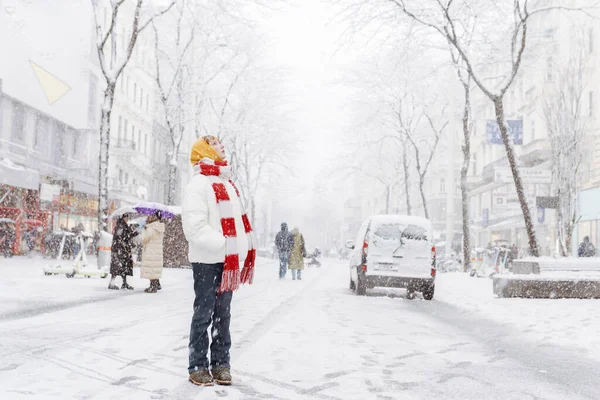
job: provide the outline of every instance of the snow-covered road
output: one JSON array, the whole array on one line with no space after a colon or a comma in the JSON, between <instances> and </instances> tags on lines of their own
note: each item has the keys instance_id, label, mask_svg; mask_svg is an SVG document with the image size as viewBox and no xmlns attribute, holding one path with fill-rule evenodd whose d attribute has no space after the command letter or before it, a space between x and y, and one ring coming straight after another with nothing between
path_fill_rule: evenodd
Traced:
<instances>
[{"instance_id":1,"label":"snow-covered road","mask_svg":"<svg viewBox=\"0 0 600 400\"><path fill-rule=\"evenodd\" d=\"M439 275L435 301L405 300L403 291L372 290L367 297L357 297L347 289L348 279L344 261L325 260L321 269L306 269L303 281L277 280L277 266L272 260L260 260L254 286L244 287L234 296L232 327L233 342L232 359L235 386L199 388L187 383L187 345L193 297L190 270L165 270L162 291L154 295L142 293L146 282L133 278L134 292L106 290L107 280L42 275L44 260L0 259L0 399L321 399L325 400L368 399L600 399L600 359L597 348L600 325L600 302L585 301L494 299L489 280L473 279L461 274Z\"/></svg>"}]
</instances>

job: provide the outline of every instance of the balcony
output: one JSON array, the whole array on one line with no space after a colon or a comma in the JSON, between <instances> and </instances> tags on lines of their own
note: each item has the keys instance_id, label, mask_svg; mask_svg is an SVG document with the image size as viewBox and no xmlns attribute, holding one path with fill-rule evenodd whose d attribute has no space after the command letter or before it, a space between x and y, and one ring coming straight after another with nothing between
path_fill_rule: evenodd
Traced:
<instances>
[{"instance_id":1,"label":"balcony","mask_svg":"<svg viewBox=\"0 0 600 400\"><path fill-rule=\"evenodd\" d=\"M111 146L113 151L114 155L127 156L132 156L136 154L136 144L134 141L126 140L118 140Z\"/></svg>"},{"instance_id":2,"label":"balcony","mask_svg":"<svg viewBox=\"0 0 600 400\"><path fill-rule=\"evenodd\" d=\"M522 146L520 153L519 160L523 166L533 166L541 163L550 159L551 157L551 145L549 139L537 139L527 144Z\"/></svg>"}]
</instances>

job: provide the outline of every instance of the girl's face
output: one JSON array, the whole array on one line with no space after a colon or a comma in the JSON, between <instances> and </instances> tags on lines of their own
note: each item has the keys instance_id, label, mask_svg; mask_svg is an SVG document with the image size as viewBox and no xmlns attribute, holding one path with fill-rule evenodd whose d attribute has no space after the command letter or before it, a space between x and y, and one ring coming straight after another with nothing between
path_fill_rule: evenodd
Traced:
<instances>
[{"instance_id":1,"label":"girl's face","mask_svg":"<svg viewBox=\"0 0 600 400\"><path fill-rule=\"evenodd\" d=\"M223 144L217 138L213 137L211 137L208 141L209 145L216 151L220 158L224 160L226 159L225 148Z\"/></svg>"}]
</instances>

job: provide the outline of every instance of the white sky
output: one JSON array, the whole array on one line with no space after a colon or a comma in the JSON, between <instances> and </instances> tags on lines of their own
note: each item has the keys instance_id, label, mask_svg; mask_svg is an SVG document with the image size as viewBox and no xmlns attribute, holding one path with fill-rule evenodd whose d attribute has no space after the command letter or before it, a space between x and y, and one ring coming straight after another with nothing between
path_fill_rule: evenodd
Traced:
<instances>
[{"instance_id":1,"label":"white sky","mask_svg":"<svg viewBox=\"0 0 600 400\"><path fill-rule=\"evenodd\" d=\"M294 168L299 178L281 184L280 192L285 193L294 193L296 188L303 189L299 195L287 199L288 207L294 211L287 218L292 225L298 225L302 228L303 216L310 212L313 199L312 189L314 181L323 175L325 167L338 148L345 123L345 116L348 111L344 106L346 93L344 89L334 82L340 78L340 65L345 64L342 53L336 54L338 35L328 24L330 17L328 7L319 0L300 0L283 10L274 12L261 26L273 41L273 45L269 50L268 61L287 71L286 86L289 92L290 108L296 110L292 119L294 123L293 132L301 138L299 153Z\"/></svg>"}]
</instances>

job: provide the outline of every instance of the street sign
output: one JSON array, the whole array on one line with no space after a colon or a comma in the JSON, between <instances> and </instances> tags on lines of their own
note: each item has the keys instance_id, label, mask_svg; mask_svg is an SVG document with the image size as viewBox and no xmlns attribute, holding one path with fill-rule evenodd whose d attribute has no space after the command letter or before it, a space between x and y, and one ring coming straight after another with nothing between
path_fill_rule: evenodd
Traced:
<instances>
[{"instance_id":1,"label":"street sign","mask_svg":"<svg viewBox=\"0 0 600 400\"><path fill-rule=\"evenodd\" d=\"M538 223L543 224L545 220L545 208L539 208L538 206L537 213L537 219Z\"/></svg>"},{"instance_id":2,"label":"street sign","mask_svg":"<svg viewBox=\"0 0 600 400\"><path fill-rule=\"evenodd\" d=\"M514 145L523 145L523 120L507 120L508 134L509 138ZM488 144L496 144L500 145L503 144L502 138L498 124L495 120L486 120L486 138Z\"/></svg>"},{"instance_id":3,"label":"street sign","mask_svg":"<svg viewBox=\"0 0 600 400\"><path fill-rule=\"evenodd\" d=\"M482 224L484 228L488 226L489 224L489 210L488 208L484 208L482 211Z\"/></svg>"},{"instance_id":4,"label":"street sign","mask_svg":"<svg viewBox=\"0 0 600 400\"><path fill-rule=\"evenodd\" d=\"M518 197L516 193L497 193L492 193L493 204L493 208L495 211L512 210L516 210L520 209L520 203Z\"/></svg>"},{"instance_id":5,"label":"street sign","mask_svg":"<svg viewBox=\"0 0 600 400\"><path fill-rule=\"evenodd\" d=\"M523 183L546 184L550 184L552 180L552 171L548 169L532 168L519 168L520 177ZM511 169L507 167L496 167L494 170L494 182L499 183L513 183L514 181Z\"/></svg>"},{"instance_id":6,"label":"street sign","mask_svg":"<svg viewBox=\"0 0 600 400\"><path fill-rule=\"evenodd\" d=\"M539 208L557 209L559 201L558 200L558 196L537 196L536 199L536 206Z\"/></svg>"}]
</instances>

